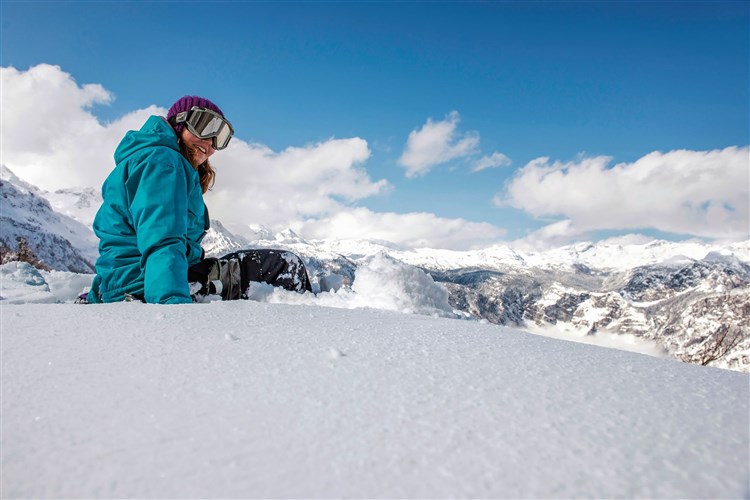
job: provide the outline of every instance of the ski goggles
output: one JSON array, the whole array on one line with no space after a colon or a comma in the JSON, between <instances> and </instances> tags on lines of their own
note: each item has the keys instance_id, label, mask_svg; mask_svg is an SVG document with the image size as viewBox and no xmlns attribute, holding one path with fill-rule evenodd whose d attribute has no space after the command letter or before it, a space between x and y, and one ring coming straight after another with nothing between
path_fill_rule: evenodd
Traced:
<instances>
[{"instance_id":1,"label":"ski goggles","mask_svg":"<svg viewBox=\"0 0 750 500\"><path fill-rule=\"evenodd\" d=\"M199 138L204 139L211 138L214 150L220 150L226 148L234 133L232 125L223 117L218 113L212 110L198 106L194 106L188 111L180 112L173 118L174 124L183 123L192 134Z\"/></svg>"}]
</instances>

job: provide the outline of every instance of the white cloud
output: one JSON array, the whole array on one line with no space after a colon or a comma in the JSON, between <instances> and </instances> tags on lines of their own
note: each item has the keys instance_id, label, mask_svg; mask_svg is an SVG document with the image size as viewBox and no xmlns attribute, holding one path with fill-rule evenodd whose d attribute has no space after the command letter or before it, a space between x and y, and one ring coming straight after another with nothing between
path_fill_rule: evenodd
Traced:
<instances>
[{"instance_id":1,"label":"white cloud","mask_svg":"<svg viewBox=\"0 0 750 500\"><path fill-rule=\"evenodd\" d=\"M291 221L328 215L346 209L346 203L386 192L392 187L386 180L372 181L361 165L371 156L366 140L358 138L332 140L304 147L290 147L278 153L261 144L250 144L235 139L226 150L217 153L211 160L217 171L217 180L214 189L206 195L207 204L211 207L212 216L223 221L242 220L247 224L259 222L274 229L282 229L288 227Z\"/></svg>"},{"instance_id":2,"label":"white cloud","mask_svg":"<svg viewBox=\"0 0 750 500\"><path fill-rule=\"evenodd\" d=\"M729 147L723 150L703 151L678 150L665 153L654 152L632 163L620 163L608 169L611 159L607 157L586 158L572 163L550 162L548 158L539 158L524 166L507 185L505 192L496 196L495 204L519 208L537 217L563 217L569 220L566 231L572 234L604 229L623 230L649 228L672 233L714 238L747 239L750 235L750 152L748 147ZM563 227L549 228L554 233Z\"/></svg>"},{"instance_id":3,"label":"white cloud","mask_svg":"<svg viewBox=\"0 0 750 500\"><path fill-rule=\"evenodd\" d=\"M165 112L155 106L135 111L110 124L102 125L90 112L91 106L110 104L113 99L113 95L97 84L78 85L70 74L64 72L57 66L41 64L23 72L11 67L0 68L2 88L2 125L1 129L2 161L20 177L43 189L52 190L64 187L87 186L100 186L114 165L112 157L115 148L127 130L139 127L149 115Z\"/></svg>"},{"instance_id":4,"label":"white cloud","mask_svg":"<svg viewBox=\"0 0 750 500\"><path fill-rule=\"evenodd\" d=\"M483 247L495 243L505 235L505 230L487 223L479 223L458 219L441 218L431 213L409 213L405 214L372 212L364 207L339 212L330 217L306 221L297 228L301 234L310 239L343 239L384 240L410 247L444 248L458 250Z\"/></svg>"},{"instance_id":5,"label":"white cloud","mask_svg":"<svg viewBox=\"0 0 750 500\"><path fill-rule=\"evenodd\" d=\"M503 154L495 151L491 156L484 156L475 162L471 170L471 171L475 173L490 168L495 168L500 167L509 166L513 163L510 158Z\"/></svg>"},{"instance_id":6,"label":"white cloud","mask_svg":"<svg viewBox=\"0 0 750 500\"><path fill-rule=\"evenodd\" d=\"M433 167L454 159L469 156L476 153L479 142L479 135L476 131L460 134L455 131L460 118L458 112L452 111L443 121L433 122L431 118L418 130L413 130L409 135L405 149L398 161L402 166L406 167L406 176L410 178L427 174Z\"/></svg>"}]
</instances>

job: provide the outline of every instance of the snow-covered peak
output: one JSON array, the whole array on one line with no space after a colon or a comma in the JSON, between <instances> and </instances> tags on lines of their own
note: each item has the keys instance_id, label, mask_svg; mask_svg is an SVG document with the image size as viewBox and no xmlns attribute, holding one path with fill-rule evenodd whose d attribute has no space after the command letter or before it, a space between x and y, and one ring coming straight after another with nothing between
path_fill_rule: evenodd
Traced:
<instances>
[{"instance_id":1,"label":"snow-covered peak","mask_svg":"<svg viewBox=\"0 0 750 500\"><path fill-rule=\"evenodd\" d=\"M249 224L244 227L242 232L235 232L235 234L239 234L245 237L248 241L269 240L273 240L275 239L273 231L265 226L261 224Z\"/></svg>"},{"instance_id":2,"label":"snow-covered peak","mask_svg":"<svg viewBox=\"0 0 750 500\"><path fill-rule=\"evenodd\" d=\"M51 192L43 192L42 195L49 200L52 207L58 212L69 216L85 225L90 227L93 223L96 214L102 203L102 197L100 191L93 188L68 188Z\"/></svg>"},{"instance_id":3,"label":"snow-covered peak","mask_svg":"<svg viewBox=\"0 0 750 500\"><path fill-rule=\"evenodd\" d=\"M713 252L745 262L750 262L750 241L723 245L698 242L681 242L653 241L646 243L621 244L584 242L557 248L542 252L525 252L506 245L497 245L481 250L460 251L428 248L408 249L388 246L370 241L335 241L321 240L314 243L318 248L340 253L356 260L384 252L410 264L435 270L447 270L465 268L476 268L502 270L509 269L535 268L557 270L573 270L580 267L611 272L622 272L639 267L669 263L685 263L703 259Z\"/></svg>"},{"instance_id":4,"label":"snow-covered peak","mask_svg":"<svg viewBox=\"0 0 750 500\"><path fill-rule=\"evenodd\" d=\"M233 233L226 228L220 221L212 219L210 227L202 242L202 246L207 256L217 257L235 251L248 247L248 242L244 238Z\"/></svg>"},{"instance_id":5,"label":"snow-covered peak","mask_svg":"<svg viewBox=\"0 0 750 500\"><path fill-rule=\"evenodd\" d=\"M291 229L289 228L277 233L274 237L275 241L284 244L308 244L308 242Z\"/></svg>"},{"instance_id":6,"label":"snow-covered peak","mask_svg":"<svg viewBox=\"0 0 750 500\"><path fill-rule=\"evenodd\" d=\"M744 263L747 266L750 262L744 261L737 256L739 255L734 253L727 249L717 249L719 250L710 251L703 260L706 262L710 262L721 263L735 268L742 267Z\"/></svg>"},{"instance_id":7,"label":"snow-covered peak","mask_svg":"<svg viewBox=\"0 0 750 500\"><path fill-rule=\"evenodd\" d=\"M19 192L26 193L33 192L37 193L42 191L35 186L24 181L14 174L10 168L3 164L0 164L0 180L8 182L14 185Z\"/></svg>"},{"instance_id":8,"label":"snow-covered peak","mask_svg":"<svg viewBox=\"0 0 750 500\"><path fill-rule=\"evenodd\" d=\"M524 258L530 265L539 267L572 266L582 264L592 269L615 271L623 271L634 268L671 262L681 262L704 259L709 253L717 251L733 255L744 262L750 262L750 241L736 243L724 246L695 241L673 242L658 240L645 243L621 244L614 244L606 242L590 243L579 243L542 252L526 254Z\"/></svg>"},{"instance_id":9,"label":"snow-covered peak","mask_svg":"<svg viewBox=\"0 0 750 500\"><path fill-rule=\"evenodd\" d=\"M32 193L47 200L54 211L71 218L86 226L90 227L102 201L100 191L91 187L73 188L68 188L50 192L41 189L21 179L5 165L0 165L0 179L13 185L16 191L23 194Z\"/></svg>"}]
</instances>

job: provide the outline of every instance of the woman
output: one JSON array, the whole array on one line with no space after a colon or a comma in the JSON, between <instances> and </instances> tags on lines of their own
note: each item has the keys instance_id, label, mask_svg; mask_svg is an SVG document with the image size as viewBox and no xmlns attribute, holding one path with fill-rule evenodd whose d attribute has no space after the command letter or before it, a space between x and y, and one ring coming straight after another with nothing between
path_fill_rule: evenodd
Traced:
<instances>
[{"instance_id":1,"label":"woman","mask_svg":"<svg viewBox=\"0 0 750 500\"><path fill-rule=\"evenodd\" d=\"M116 166L102 186L103 203L94 220L93 229L100 240L95 279L85 300L92 303L132 300L166 304L193 302L196 294L212 292L219 293L226 299L241 298L249 280L262 281L299 291L310 290L309 279L302 263L297 256L283 251L263 250L240 252L217 259L205 259L200 243L211 224L202 196L214 183L215 173L208 159L217 151L226 148L233 134L233 129L218 106L207 99L196 96L184 96L171 106L166 118L151 116L139 131L129 131L115 151ZM199 282L192 286L189 281Z\"/></svg>"}]
</instances>

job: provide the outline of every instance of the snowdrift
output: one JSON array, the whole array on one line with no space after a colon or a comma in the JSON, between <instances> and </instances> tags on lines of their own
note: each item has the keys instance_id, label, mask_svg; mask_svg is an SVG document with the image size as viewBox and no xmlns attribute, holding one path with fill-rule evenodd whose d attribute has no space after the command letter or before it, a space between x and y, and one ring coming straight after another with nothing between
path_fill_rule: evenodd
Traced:
<instances>
[{"instance_id":1,"label":"snowdrift","mask_svg":"<svg viewBox=\"0 0 750 500\"><path fill-rule=\"evenodd\" d=\"M628 352L555 340L478 322L374 310L242 301L164 307L137 303L79 306L68 304L11 304L2 300L2 489L6 498L417 498L605 498L736 498L748 495L750 380L746 374L679 363Z\"/></svg>"}]
</instances>

